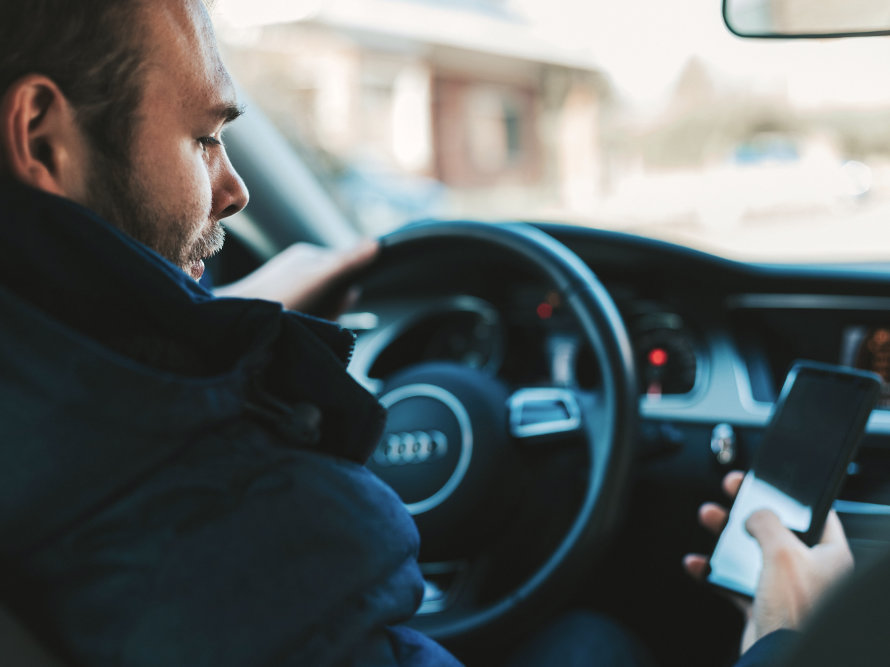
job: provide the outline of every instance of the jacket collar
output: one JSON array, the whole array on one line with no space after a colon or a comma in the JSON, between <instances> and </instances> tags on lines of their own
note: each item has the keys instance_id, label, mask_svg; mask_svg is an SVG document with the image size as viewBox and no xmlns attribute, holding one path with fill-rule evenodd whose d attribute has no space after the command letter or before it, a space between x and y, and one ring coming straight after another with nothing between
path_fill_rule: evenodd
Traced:
<instances>
[{"instance_id":1,"label":"jacket collar","mask_svg":"<svg viewBox=\"0 0 890 667\"><path fill-rule=\"evenodd\" d=\"M256 300L218 299L178 268L152 250L130 238L91 211L71 201L8 182L0 186L0 284L53 317L85 335L138 360L179 374L204 376L222 373L243 359L245 351L267 342L283 314L281 305ZM346 364L352 347L353 335L332 324L294 314ZM162 347L167 358L156 356ZM258 341L258 330L266 333Z\"/></svg>"},{"instance_id":2,"label":"jacket collar","mask_svg":"<svg viewBox=\"0 0 890 667\"><path fill-rule=\"evenodd\" d=\"M0 555L28 548L207 437L246 438L263 446L300 447L363 463L380 436L386 415L380 405L344 371L354 336L337 326L283 310L280 305L257 300L218 299L169 262L77 204L16 185L0 185L0 366L0 440L15 446L0 448L0 506L16 510L0 513L0 534L18 537L0 549Z\"/></svg>"}]
</instances>

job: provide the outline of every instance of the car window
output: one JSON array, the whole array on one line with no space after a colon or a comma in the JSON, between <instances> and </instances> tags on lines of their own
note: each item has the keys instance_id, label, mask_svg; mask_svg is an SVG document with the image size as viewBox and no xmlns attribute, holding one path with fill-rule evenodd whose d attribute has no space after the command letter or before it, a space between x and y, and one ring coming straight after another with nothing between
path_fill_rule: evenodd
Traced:
<instances>
[{"instance_id":1,"label":"car window","mask_svg":"<svg viewBox=\"0 0 890 667\"><path fill-rule=\"evenodd\" d=\"M218 28L230 67L255 104L272 119L363 233L376 236L414 219L427 217L548 220L630 231L736 257L766 261L885 262L890 254L890 73L890 40L877 38L806 42L742 40L731 35L722 24L719 0L580 2L569 0L341 0L320 1L224 0L217 3Z\"/></svg>"}]
</instances>

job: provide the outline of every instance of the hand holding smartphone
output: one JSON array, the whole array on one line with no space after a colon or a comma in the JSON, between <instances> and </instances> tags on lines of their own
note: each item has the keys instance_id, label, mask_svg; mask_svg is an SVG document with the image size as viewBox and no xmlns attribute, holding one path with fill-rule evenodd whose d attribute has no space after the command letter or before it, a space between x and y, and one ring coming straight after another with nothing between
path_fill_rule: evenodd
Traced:
<instances>
[{"instance_id":1,"label":"hand holding smartphone","mask_svg":"<svg viewBox=\"0 0 890 667\"><path fill-rule=\"evenodd\" d=\"M789 373L751 469L745 477L710 561L709 583L753 598L762 568L762 555L758 544L744 527L749 516L759 509L769 509L807 544L812 546L819 540L825 521L879 394L881 381L877 375L868 372L813 362L797 362Z\"/></svg>"}]
</instances>

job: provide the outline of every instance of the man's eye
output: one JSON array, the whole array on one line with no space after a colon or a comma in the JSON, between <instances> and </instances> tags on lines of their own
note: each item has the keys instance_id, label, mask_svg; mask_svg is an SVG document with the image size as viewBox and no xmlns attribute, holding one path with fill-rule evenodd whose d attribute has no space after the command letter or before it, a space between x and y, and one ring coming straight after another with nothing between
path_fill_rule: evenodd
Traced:
<instances>
[{"instance_id":1,"label":"man's eye","mask_svg":"<svg viewBox=\"0 0 890 667\"><path fill-rule=\"evenodd\" d=\"M211 136L199 137L198 141L204 149L214 146L221 146L222 142L218 139Z\"/></svg>"}]
</instances>

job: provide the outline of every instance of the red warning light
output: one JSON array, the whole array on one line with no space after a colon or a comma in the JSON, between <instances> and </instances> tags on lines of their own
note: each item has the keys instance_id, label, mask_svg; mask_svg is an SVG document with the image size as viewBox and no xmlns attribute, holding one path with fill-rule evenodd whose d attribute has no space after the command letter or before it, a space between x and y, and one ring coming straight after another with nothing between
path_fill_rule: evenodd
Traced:
<instances>
[{"instance_id":1,"label":"red warning light","mask_svg":"<svg viewBox=\"0 0 890 667\"><path fill-rule=\"evenodd\" d=\"M553 306L549 303L543 302L538 305L536 310L537 314L540 319L545 320L551 318L553 314Z\"/></svg>"},{"instance_id":2,"label":"red warning light","mask_svg":"<svg viewBox=\"0 0 890 667\"><path fill-rule=\"evenodd\" d=\"M653 348L648 355L648 359L651 365L657 367L661 367L667 364L668 360L668 353L662 348Z\"/></svg>"}]
</instances>

